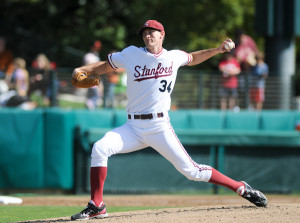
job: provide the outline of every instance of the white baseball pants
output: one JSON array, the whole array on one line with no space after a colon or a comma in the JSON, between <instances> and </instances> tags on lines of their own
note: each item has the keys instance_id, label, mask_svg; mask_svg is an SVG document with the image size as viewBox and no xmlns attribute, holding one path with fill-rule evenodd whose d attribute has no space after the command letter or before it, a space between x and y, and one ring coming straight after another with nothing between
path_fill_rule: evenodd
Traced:
<instances>
[{"instance_id":1,"label":"white baseball pants","mask_svg":"<svg viewBox=\"0 0 300 223\"><path fill-rule=\"evenodd\" d=\"M150 120L128 119L125 124L106 133L104 137L95 143L93 147L91 157L92 157L91 164L92 167L107 167L108 157L115 154L133 152L144 148L150 146L172 163L176 169L190 180L207 182L210 180L212 173L212 169L210 166L199 164L193 161L184 148L177 137L172 127L167 113L165 112L163 117L155 117Z\"/></svg>"}]
</instances>

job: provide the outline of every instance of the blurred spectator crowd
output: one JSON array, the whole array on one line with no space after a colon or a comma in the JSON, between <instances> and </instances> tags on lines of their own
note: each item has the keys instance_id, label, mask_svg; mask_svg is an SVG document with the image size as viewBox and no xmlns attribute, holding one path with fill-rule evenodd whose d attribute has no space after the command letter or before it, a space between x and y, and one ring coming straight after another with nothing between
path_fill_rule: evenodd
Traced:
<instances>
[{"instance_id":1,"label":"blurred spectator crowd","mask_svg":"<svg viewBox=\"0 0 300 223\"><path fill-rule=\"evenodd\" d=\"M66 81L59 81L57 77L56 67L56 63L52 61L43 53L38 54L30 64L26 64L25 58L15 57L12 52L7 46L6 38L0 36L0 107L17 107L30 110L39 107L59 106L58 99L58 95L60 88L68 86L69 79L71 76L71 72ZM121 93L125 93L126 87L126 76L123 70L117 70L117 71L104 75L100 82L100 85L87 89L71 88L75 90L74 94L81 94L85 99L84 106L91 110L101 107L112 108L116 106L115 93L118 90L123 89ZM99 54L102 48L102 43L98 40L93 42L89 52L84 55L82 65L93 63L101 60ZM116 85L121 85L121 88L116 89Z\"/></svg>"},{"instance_id":2,"label":"blurred spectator crowd","mask_svg":"<svg viewBox=\"0 0 300 223\"><path fill-rule=\"evenodd\" d=\"M14 57L12 52L7 48L6 39L0 36L0 107L19 107L25 109L33 109L39 107L58 106L58 92L61 84L56 77L56 63L52 61L44 54L38 54L30 64L26 64L25 58ZM224 53L219 63L219 70L221 74L220 80L220 85L218 90L220 102L220 109L240 111L239 96L247 93L250 97L250 108L254 110L262 110L265 99L265 82L269 72L268 66L264 61L264 54L258 50L255 41L248 35L239 30L234 40L236 47L229 53ZM126 74L122 68L106 74L101 78L99 86L87 89L74 88L74 95L79 95L85 98L83 103L86 108L92 110L100 107L107 108L113 108L119 105L121 99L126 105ZM102 47L101 41L97 40L92 42L90 49L82 59L82 65L85 65L96 62L101 61L100 54ZM117 100L115 96L119 92L122 97ZM114 50L109 53L114 53Z\"/></svg>"},{"instance_id":3,"label":"blurred spectator crowd","mask_svg":"<svg viewBox=\"0 0 300 223\"><path fill-rule=\"evenodd\" d=\"M24 109L32 109L39 107L56 106L56 96L58 83L55 77L55 63L50 61L45 54L38 54L31 65L31 76L27 69L28 66L24 58L14 57L12 52L6 47L6 40L4 37L0 37L0 107L20 107Z\"/></svg>"},{"instance_id":4,"label":"blurred spectator crowd","mask_svg":"<svg viewBox=\"0 0 300 223\"><path fill-rule=\"evenodd\" d=\"M265 97L265 81L269 72L268 65L264 61L264 53L259 51L254 40L250 36L239 30L237 33L235 41L236 47L229 53L225 53L219 64L219 70L221 71L222 77L221 85L219 89L220 103L220 108L223 110L230 110L239 111L238 94L245 94L247 89L249 91L250 99L250 108L254 110L262 110Z\"/></svg>"},{"instance_id":5,"label":"blurred spectator crowd","mask_svg":"<svg viewBox=\"0 0 300 223\"><path fill-rule=\"evenodd\" d=\"M98 86L86 89L76 89L77 94L86 95L85 106L87 108L90 110L93 110L101 106L104 108L114 108L119 104L115 97L116 93L120 91L125 95L126 85L126 74L124 69L118 69L114 71L103 75ZM101 41L97 40L91 44L90 51L86 53L83 58L83 65L87 65L93 63L101 61L100 54L101 49L102 51L102 45ZM120 100L126 101L125 97ZM117 52L115 51L111 51L110 53Z\"/></svg>"}]
</instances>

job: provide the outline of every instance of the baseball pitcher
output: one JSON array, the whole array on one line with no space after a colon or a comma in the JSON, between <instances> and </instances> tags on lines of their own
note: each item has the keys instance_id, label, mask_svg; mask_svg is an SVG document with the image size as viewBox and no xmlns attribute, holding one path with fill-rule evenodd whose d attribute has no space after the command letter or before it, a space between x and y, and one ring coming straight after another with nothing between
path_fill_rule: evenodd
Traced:
<instances>
[{"instance_id":1,"label":"baseball pitcher","mask_svg":"<svg viewBox=\"0 0 300 223\"><path fill-rule=\"evenodd\" d=\"M108 55L108 60L95 63L75 69L73 73L72 80L73 85L80 87L89 87L98 85L101 75L115 70L121 68L125 69L127 76L127 95L128 99L127 110L127 122L122 126L107 132L105 136L94 144L91 156L90 182L91 188L91 199L85 209L71 217L72 220L79 220L95 218L103 218L108 216L105 205L103 201L103 189L104 183L107 173L107 162L109 157L115 154L133 152L147 147L151 147L173 164L176 169L190 180L207 182L223 186L228 188L257 206L264 207L267 205L267 200L263 193L252 188L244 181L238 182L222 174L210 166L196 163L189 155L177 137L169 118L168 113L171 103L171 95L176 81L177 71L181 66L191 66L199 64L220 53L230 52L234 45L231 39L227 39L217 48L202 50L190 53L179 50L173 50L169 51L163 48L163 42L166 34L163 25L159 22L155 20L147 20L138 30L138 35L143 39L145 47L130 46L124 49L120 52L113 53Z\"/></svg>"}]
</instances>

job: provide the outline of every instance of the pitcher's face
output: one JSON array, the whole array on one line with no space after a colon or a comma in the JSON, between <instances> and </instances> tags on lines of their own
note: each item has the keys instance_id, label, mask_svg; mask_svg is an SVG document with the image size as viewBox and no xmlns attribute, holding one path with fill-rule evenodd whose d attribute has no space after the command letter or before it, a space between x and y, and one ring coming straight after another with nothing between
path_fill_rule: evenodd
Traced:
<instances>
[{"instance_id":1,"label":"pitcher's face","mask_svg":"<svg viewBox=\"0 0 300 223\"><path fill-rule=\"evenodd\" d=\"M162 46L163 40L165 33L164 31L161 31L153 29L148 28L144 30L142 34L143 40L145 44L146 47Z\"/></svg>"}]
</instances>

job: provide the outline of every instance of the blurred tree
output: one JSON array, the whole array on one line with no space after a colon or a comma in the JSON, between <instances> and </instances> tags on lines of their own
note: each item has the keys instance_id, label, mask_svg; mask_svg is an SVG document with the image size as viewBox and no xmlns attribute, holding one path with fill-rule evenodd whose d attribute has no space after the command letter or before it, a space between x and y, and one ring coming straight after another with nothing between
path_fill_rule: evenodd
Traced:
<instances>
[{"instance_id":1,"label":"blurred tree","mask_svg":"<svg viewBox=\"0 0 300 223\"><path fill-rule=\"evenodd\" d=\"M162 0L64 0L1 0L0 5L1 10L0 17L0 27L3 28L0 35L20 35L19 39L13 43L16 51L21 48L24 52L29 51L32 55L38 51L48 51L48 55L58 62L58 66L74 66L75 60L70 59L76 57L81 58L83 52L89 50L91 43L96 39L100 39L103 44L102 59L112 49L121 49L130 44L143 45L142 41L136 35L136 30L145 21L149 19L157 19L163 23L167 34L165 44L165 48L169 49L178 48L189 51L213 47L217 47L219 43L228 36L234 39L235 28L242 28L256 39L253 25L254 21L254 0L248 0ZM210 66L216 64L217 57L201 66ZM69 60L62 56L67 53L72 56Z\"/></svg>"}]
</instances>

